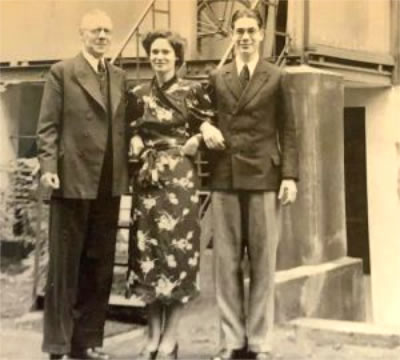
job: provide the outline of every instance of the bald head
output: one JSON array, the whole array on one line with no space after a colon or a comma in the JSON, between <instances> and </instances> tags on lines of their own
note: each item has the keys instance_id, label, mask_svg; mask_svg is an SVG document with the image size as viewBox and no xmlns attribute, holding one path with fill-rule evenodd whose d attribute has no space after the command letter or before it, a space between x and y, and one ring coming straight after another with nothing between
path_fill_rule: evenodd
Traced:
<instances>
[{"instance_id":1,"label":"bald head","mask_svg":"<svg viewBox=\"0 0 400 360\"><path fill-rule=\"evenodd\" d=\"M112 31L112 22L109 16L103 10L95 9L85 14L82 18L80 25L80 34L83 45L86 51L92 55L97 58L101 58L110 47Z\"/></svg>"},{"instance_id":2,"label":"bald head","mask_svg":"<svg viewBox=\"0 0 400 360\"><path fill-rule=\"evenodd\" d=\"M86 29L92 27L100 21L105 23L107 22L112 29L112 23L111 19L107 13L102 10L98 9L94 9L84 14L81 20L80 25L80 30Z\"/></svg>"}]
</instances>

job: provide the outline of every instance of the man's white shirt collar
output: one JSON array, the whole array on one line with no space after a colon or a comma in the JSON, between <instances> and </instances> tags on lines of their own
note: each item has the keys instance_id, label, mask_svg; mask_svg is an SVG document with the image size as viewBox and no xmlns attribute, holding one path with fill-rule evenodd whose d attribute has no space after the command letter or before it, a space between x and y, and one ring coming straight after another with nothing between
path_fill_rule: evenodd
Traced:
<instances>
[{"instance_id":1,"label":"man's white shirt collar","mask_svg":"<svg viewBox=\"0 0 400 360\"><path fill-rule=\"evenodd\" d=\"M86 49L82 49L82 53L84 57L88 62L89 64L97 74L98 70L98 65L100 61L105 65L104 62L104 58L96 59L98 58L96 58L85 50Z\"/></svg>"},{"instance_id":2,"label":"man's white shirt collar","mask_svg":"<svg viewBox=\"0 0 400 360\"><path fill-rule=\"evenodd\" d=\"M238 56L236 56L236 63L238 74L238 76L241 72L244 65L247 64L247 65L249 69L250 77L252 76L254 72L256 67L259 60L259 55L257 54L251 61L247 63L244 63L240 57Z\"/></svg>"}]
</instances>

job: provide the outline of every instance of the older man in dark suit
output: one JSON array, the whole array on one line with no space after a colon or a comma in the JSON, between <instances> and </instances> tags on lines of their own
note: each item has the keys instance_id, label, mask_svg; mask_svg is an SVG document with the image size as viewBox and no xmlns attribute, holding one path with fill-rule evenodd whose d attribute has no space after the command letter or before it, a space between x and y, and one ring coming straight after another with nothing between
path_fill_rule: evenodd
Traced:
<instances>
[{"instance_id":1,"label":"older man in dark suit","mask_svg":"<svg viewBox=\"0 0 400 360\"><path fill-rule=\"evenodd\" d=\"M251 10L245 10L234 13L232 20L233 39L235 43L235 56L232 62L213 74L210 80L210 96L217 110L218 118L215 124L205 122L200 126L207 148L214 149L211 158L211 177L215 276L217 301L220 313L221 327L221 349L215 359L237 359L249 355L258 359L268 359L270 355L274 310L274 276L280 224L280 203L285 205L295 201L298 172L295 124L286 85L286 75L281 69L261 59L259 53L260 44L263 38L262 21L258 13ZM249 259L250 268L249 309L245 320L243 275L241 266L246 248Z\"/></svg>"},{"instance_id":2,"label":"older man in dark suit","mask_svg":"<svg viewBox=\"0 0 400 360\"><path fill-rule=\"evenodd\" d=\"M108 15L98 9L84 15L79 29L84 49L75 57L58 63L51 67L43 96L38 127L38 153L41 169L41 181L44 186L53 190L50 205L50 255L48 279L45 298L43 351L50 353L51 360L68 356L79 359L107 359L108 355L98 350L102 345L106 311L111 287L120 196L127 191L127 149L125 125L125 77L123 72L105 61L104 56L110 45L112 24Z\"/></svg>"}]
</instances>

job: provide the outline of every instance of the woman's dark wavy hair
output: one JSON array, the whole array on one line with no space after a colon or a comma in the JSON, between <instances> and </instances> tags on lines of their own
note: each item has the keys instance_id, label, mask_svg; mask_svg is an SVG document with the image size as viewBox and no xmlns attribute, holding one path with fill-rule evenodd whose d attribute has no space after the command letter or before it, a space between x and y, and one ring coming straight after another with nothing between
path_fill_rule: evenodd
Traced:
<instances>
[{"instance_id":1,"label":"woman's dark wavy hair","mask_svg":"<svg viewBox=\"0 0 400 360\"><path fill-rule=\"evenodd\" d=\"M252 18L256 20L260 29L264 28L263 27L263 20L259 12L256 10L245 8L247 9L242 9L236 10L232 16L231 21L231 28L233 29L236 21L241 18Z\"/></svg>"},{"instance_id":2,"label":"woman's dark wavy hair","mask_svg":"<svg viewBox=\"0 0 400 360\"><path fill-rule=\"evenodd\" d=\"M177 66L183 65L184 59L184 53L186 44L186 40L177 33L166 30L155 30L145 34L142 40L142 45L146 52L148 57L150 55L151 47L153 42L159 38L166 39L169 43L173 49L177 58Z\"/></svg>"}]
</instances>

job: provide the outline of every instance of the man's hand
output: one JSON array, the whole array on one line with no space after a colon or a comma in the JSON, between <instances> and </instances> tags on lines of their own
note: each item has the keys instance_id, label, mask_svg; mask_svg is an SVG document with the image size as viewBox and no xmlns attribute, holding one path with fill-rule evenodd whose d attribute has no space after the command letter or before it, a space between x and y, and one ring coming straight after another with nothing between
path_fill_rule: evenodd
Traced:
<instances>
[{"instance_id":1,"label":"man's hand","mask_svg":"<svg viewBox=\"0 0 400 360\"><path fill-rule=\"evenodd\" d=\"M200 126L200 130L202 134L204 141L206 145L209 149L217 150L221 150L225 149L224 137L219 129L209 123L205 122Z\"/></svg>"},{"instance_id":2,"label":"man's hand","mask_svg":"<svg viewBox=\"0 0 400 360\"><path fill-rule=\"evenodd\" d=\"M130 142L129 155L134 157L138 157L144 148L144 145L141 137L137 135L133 136Z\"/></svg>"},{"instance_id":3,"label":"man's hand","mask_svg":"<svg viewBox=\"0 0 400 360\"><path fill-rule=\"evenodd\" d=\"M198 150L200 143L201 135L199 134L197 135L195 135L188 139L184 145L183 144L182 150L183 154L187 156L194 156Z\"/></svg>"},{"instance_id":4,"label":"man's hand","mask_svg":"<svg viewBox=\"0 0 400 360\"><path fill-rule=\"evenodd\" d=\"M58 175L54 173L47 172L43 174L40 179L41 184L47 189L59 189L60 185L60 183Z\"/></svg>"},{"instance_id":5,"label":"man's hand","mask_svg":"<svg viewBox=\"0 0 400 360\"><path fill-rule=\"evenodd\" d=\"M287 180L282 180L278 196L278 199L281 201L282 205L287 205L292 203L296 200L297 194L297 186L295 181L291 179L285 179Z\"/></svg>"}]
</instances>

